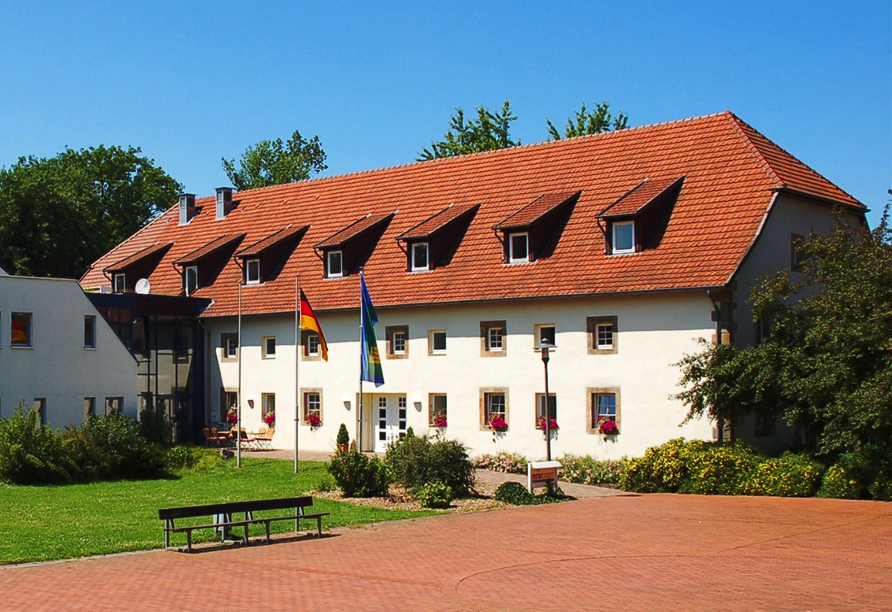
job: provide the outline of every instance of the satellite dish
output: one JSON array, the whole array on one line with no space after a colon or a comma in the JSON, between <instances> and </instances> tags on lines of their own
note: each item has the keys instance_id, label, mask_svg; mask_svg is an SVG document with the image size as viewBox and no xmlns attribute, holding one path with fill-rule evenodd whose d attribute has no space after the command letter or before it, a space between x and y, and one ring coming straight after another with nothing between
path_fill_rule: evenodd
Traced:
<instances>
[{"instance_id":1,"label":"satellite dish","mask_svg":"<svg viewBox=\"0 0 892 612\"><path fill-rule=\"evenodd\" d=\"M148 294L150 291L150 283L147 278L142 278L137 281L135 288L136 294Z\"/></svg>"}]
</instances>

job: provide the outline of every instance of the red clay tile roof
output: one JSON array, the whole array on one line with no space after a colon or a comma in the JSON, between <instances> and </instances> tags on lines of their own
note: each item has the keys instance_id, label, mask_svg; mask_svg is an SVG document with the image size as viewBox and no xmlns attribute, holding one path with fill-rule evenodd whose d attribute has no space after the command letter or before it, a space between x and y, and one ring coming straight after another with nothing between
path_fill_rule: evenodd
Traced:
<instances>
[{"instance_id":1,"label":"red clay tile roof","mask_svg":"<svg viewBox=\"0 0 892 612\"><path fill-rule=\"evenodd\" d=\"M452 203L448 207L410 228L397 237L400 240L407 240L425 238L431 235L447 226L453 221L479 206L479 204L473 204L457 207Z\"/></svg>"},{"instance_id":2,"label":"red clay tile roof","mask_svg":"<svg viewBox=\"0 0 892 612\"><path fill-rule=\"evenodd\" d=\"M494 229L505 230L528 226L553 209L579 193L578 191L557 193L542 194L497 224Z\"/></svg>"},{"instance_id":3,"label":"red clay tile roof","mask_svg":"<svg viewBox=\"0 0 892 612\"><path fill-rule=\"evenodd\" d=\"M107 267L104 271L111 272L119 272L131 265L155 254L162 250L172 246L172 243L156 243L154 244L135 252Z\"/></svg>"},{"instance_id":4,"label":"red clay tile roof","mask_svg":"<svg viewBox=\"0 0 892 612\"><path fill-rule=\"evenodd\" d=\"M637 213L665 191L676 184L681 178L674 179L646 179L600 213L598 217L611 217L631 215Z\"/></svg>"},{"instance_id":5,"label":"red clay tile roof","mask_svg":"<svg viewBox=\"0 0 892 612\"><path fill-rule=\"evenodd\" d=\"M332 248L340 246L364 232L395 213L388 213L379 215L375 215L368 213L365 217L354 222L333 234L313 247L319 249Z\"/></svg>"},{"instance_id":6,"label":"red clay tile roof","mask_svg":"<svg viewBox=\"0 0 892 612\"><path fill-rule=\"evenodd\" d=\"M246 234L243 233L231 235L223 235L216 238L176 260L173 263L180 266L193 264L210 254L230 244L235 241L243 238Z\"/></svg>"},{"instance_id":7,"label":"red clay tile roof","mask_svg":"<svg viewBox=\"0 0 892 612\"><path fill-rule=\"evenodd\" d=\"M266 250L273 247L298 233L306 231L310 225L295 227L289 224L288 226L250 245L236 253L235 257L242 258L255 257L260 256Z\"/></svg>"},{"instance_id":8,"label":"red clay tile roof","mask_svg":"<svg viewBox=\"0 0 892 612\"><path fill-rule=\"evenodd\" d=\"M84 286L108 285L102 268L158 241L175 243L149 277L155 293L180 294L183 280L171 264L219 236L246 233L246 244L257 242L289 224L311 226L273 281L242 288L243 313L293 312L295 275L317 311L359 308L358 275L326 280L322 262L310 245L340 241L346 219L362 219L367 212L401 211L389 224L365 264L366 281L377 308L411 304L462 302L725 286L751 246L776 189L785 186L867 210L853 198L778 147L729 112L709 116L582 137L245 191L235 194L239 204L224 220L215 220L214 197L197 200L202 209L186 226L178 226L176 205L96 263L81 281ZM686 177L662 238L655 248L624 257L604 256L604 238L597 224L597 215L647 177ZM491 228L516 211L520 202L530 202L543 193L582 192L550 256L528 264L502 264L503 246ZM481 204L449 263L424 274L406 273L406 255L394 238L430 218L446 202L455 202L455 208ZM237 311L237 285L241 276L234 262L229 262L202 295L214 300L204 316L234 315Z\"/></svg>"}]
</instances>

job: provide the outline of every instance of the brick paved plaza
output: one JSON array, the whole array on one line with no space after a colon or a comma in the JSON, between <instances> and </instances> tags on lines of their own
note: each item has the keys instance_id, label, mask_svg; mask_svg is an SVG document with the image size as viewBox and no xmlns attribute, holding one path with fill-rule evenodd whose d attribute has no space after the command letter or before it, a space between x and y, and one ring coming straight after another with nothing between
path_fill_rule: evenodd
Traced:
<instances>
[{"instance_id":1,"label":"brick paved plaza","mask_svg":"<svg viewBox=\"0 0 892 612\"><path fill-rule=\"evenodd\" d=\"M0 568L1 609L5 611L187 611L332 610L368 611L435 610L442 611L695 610L767 610L790 611L892 610L892 503L835 500L649 495L590 498L568 503L420 519L353 529L340 529L321 539L302 537L265 545L214 547L191 555L172 551L156 551L40 565Z\"/></svg>"}]
</instances>

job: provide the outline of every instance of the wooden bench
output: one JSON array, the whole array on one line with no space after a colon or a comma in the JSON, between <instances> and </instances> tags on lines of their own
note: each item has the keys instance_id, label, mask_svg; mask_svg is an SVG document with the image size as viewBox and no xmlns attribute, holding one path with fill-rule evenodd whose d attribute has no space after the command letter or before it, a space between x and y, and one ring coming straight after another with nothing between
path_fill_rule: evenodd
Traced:
<instances>
[{"instance_id":1,"label":"wooden bench","mask_svg":"<svg viewBox=\"0 0 892 612\"><path fill-rule=\"evenodd\" d=\"M192 552L192 531L199 529L221 529L225 533L231 527L244 527L244 545L249 543L249 527L253 524L265 524L266 542L270 543L270 524L275 521L294 520L296 533L299 529L299 520L317 520L317 535L321 537L321 520L329 512L315 513L307 513L306 509L313 506L312 496L287 498L223 503L163 509L159 509L159 519L164 521L165 548L170 548L170 534L186 532L188 552ZM255 518L252 513L272 510L293 510L293 514L269 517ZM177 520L209 516L209 521L196 525L176 525ZM241 512L244 518L240 520L232 518Z\"/></svg>"}]
</instances>

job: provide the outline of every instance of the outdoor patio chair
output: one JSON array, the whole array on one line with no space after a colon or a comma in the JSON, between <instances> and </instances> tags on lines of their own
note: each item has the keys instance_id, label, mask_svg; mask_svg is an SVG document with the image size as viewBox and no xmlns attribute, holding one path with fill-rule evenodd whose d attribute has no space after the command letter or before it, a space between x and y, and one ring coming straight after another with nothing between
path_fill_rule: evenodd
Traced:
<instances>
[{"instance_id":1,"label":"outdoor patio chair","mask_svg":"<svg viewBox=\"0 0 892 612\"><path fill-rule=\"evenodd\" d=\"M258 450L272 450L271 441L275 431L275 427L270 427L268 430L262 431L255 437L256 446Z\"/></svg>"}]
</instances>

